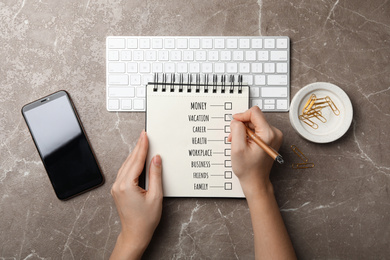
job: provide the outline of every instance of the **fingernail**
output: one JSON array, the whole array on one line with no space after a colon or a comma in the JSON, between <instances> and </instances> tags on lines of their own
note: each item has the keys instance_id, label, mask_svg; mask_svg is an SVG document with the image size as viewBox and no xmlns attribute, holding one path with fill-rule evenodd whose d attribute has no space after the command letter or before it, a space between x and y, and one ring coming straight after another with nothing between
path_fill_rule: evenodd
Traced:
<instances>
[{"instance_id":1,"label":"fingernail","mask_svg":"<svg viewBox=\"0 0 390 260\"><path fill-rule=\"evenodd\" d=\"M158 167L161 167L162 162L161 157L160 155L155 155L157 156L154 156L153 160L153 164Z\"/></svg>"},{"instance_id":2,"label":"fingernail","mask_svg":"<svg viewBox=\"0 0 390 260\"><path fill-rule=\"evenodd\" d=\"M142 130L140 135L140 139L142 139L144 135L145 131L146 130Z\"/></svg>"}]
</instances>

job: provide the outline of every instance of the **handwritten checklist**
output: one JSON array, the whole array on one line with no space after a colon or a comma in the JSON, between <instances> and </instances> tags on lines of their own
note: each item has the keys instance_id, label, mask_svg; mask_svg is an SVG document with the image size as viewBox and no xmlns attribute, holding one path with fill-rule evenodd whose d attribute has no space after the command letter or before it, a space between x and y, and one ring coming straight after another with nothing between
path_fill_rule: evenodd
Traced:
<instances>
[{"instance_id":1,"label":"handwritten checklist","mask_svg":"<svg viewBox=\"0 0 390 260\"><path fill-rule=\"evenodd\" d=\"M149 151L147 161L147 170L151 159L155 154L160 154L163 162L163 189L165 197L244 197L240 184L232 169L231 152L231 145L228 141L230 130L230 115L248 110L249 91L247 86L242 86L242 91L222 91L220 85L215 93L204 93L204 91L195 92L195 86L191 86L192 90L180 92L178 90L164 91L151 85L147 88L147 102L146 129L149 140ZM148 184L148 179L146 179L146 187Z\"/></svg>"}]
</instances>

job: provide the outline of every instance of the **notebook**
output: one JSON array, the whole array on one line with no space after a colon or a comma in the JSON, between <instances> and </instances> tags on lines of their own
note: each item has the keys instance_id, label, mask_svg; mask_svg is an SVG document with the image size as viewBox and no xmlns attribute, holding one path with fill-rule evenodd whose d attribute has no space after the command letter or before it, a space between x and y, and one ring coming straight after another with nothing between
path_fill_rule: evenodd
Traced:
<instances>
[{"instance_id":1,"label":"notebook","mask_svg":"<svg viewBox=\"0 0 390 260\"><path fill-rule=\"evenodd\" d=\"M154 82L148 83L146 97L146 130L149 140L149 149L146 168L148 170L153 155L160 154L162 161L163 192L165 197L244 197L239 181L232 170L231 157L231 145L227 140L230 130L230 115L247 110L249 105L249 87L243 84L241 78L235 80L233 76L227 78L223 76L214 76L209 82L207 74L202 81L200 75L184 77L183 75L175 79L174 75L170 77L164 74L160 77L156 74ZM146 179L146 190L148 187L148 173Z\"/></svg>"}]
</instances>

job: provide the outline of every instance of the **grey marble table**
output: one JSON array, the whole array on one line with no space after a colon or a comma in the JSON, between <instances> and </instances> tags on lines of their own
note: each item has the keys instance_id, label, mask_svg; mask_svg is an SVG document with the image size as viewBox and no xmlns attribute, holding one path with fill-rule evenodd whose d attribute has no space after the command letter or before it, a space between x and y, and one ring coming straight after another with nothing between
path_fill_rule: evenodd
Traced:
<instances>
[{"instance_id":1,"label":"grey marble table","mask_svg":"<svg viewBox=\"0 0 390 260\"><path fill-rule=\"evenodd\" d=\"M349 131L338 141L328 144L314 144L299 137L290 125L287 112L267 114L267 119L283 131L285 139L281 151L287 161L286 165L273 167L272 178L278 203L299 259L389 259L390 253L390 147L390 2L386 0L341 0L275 1L271 0L247 1L191 1L187 0L155 1L101 1L1 0L0 5L0 233L0 259L108 259L120 229L120 224L114 203L110 195L110 189L120 165L133 148L145 121L145 113L109 113L105 107L105 37L111 35L284 35L291 37L291 97L306 84L321 81L330 82L341 87L350 96L354 109L354 118ZM20 112L24 104L61 89L70 91L107 180L105 186L66 202L59 201L55 196ZM144 255L144 259L254 259L253 236L248 208L245 199L164 199L162 220L150 245ZM289 146L296 144L315 164L315 169L293 170L289 164L296 159Z\"/></svg>"}]
</instances>

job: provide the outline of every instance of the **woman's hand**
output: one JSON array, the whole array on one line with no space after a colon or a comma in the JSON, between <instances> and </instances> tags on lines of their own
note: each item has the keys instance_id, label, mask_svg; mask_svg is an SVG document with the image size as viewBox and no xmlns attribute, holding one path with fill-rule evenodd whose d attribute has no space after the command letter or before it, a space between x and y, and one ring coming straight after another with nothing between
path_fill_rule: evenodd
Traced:
<instances>
[{"instance_id":1,"label":"woman's hand","mask_svg":"<svg viewBox=\"0 0 390 260\"><path fill-rule=\"evenodd\" d=\"M269 174L274 160L261 148L251 139L247 138L245 124L250 128L254 130L255 134L259 136L262 140L276 150L280 148L282 142L283 136L282 132L278 129L270 125L269 125L260 109L256 106L255 106L243 113L234 114L234 120L231 121L231 133L228 139L231 143L231 154L233 171L239 179L245 194L249 195L253 190L266 189L270 188L271 184L269 180Z\"/></svg>"},{"instance_id":2,"label":"woman's hand","mask_svg":"<svg viewBox=\"0 0 390 260\"><path fill-rule=\"evenodd\" d=\"M144 251L148 245L160 220L162 212L162 203L163 195L161 177L161 168L162 164L160 155L153 157L149 172L149 188L147 191L138 186L139 177L144 167L148 148L148 140L145 131L142 131L141 135L135 148L123 164L118 172L116 180L112 187L111 192L114 199L121 222L122 229L110 259L140 259Z\"/></svg>"}]
</instances>

